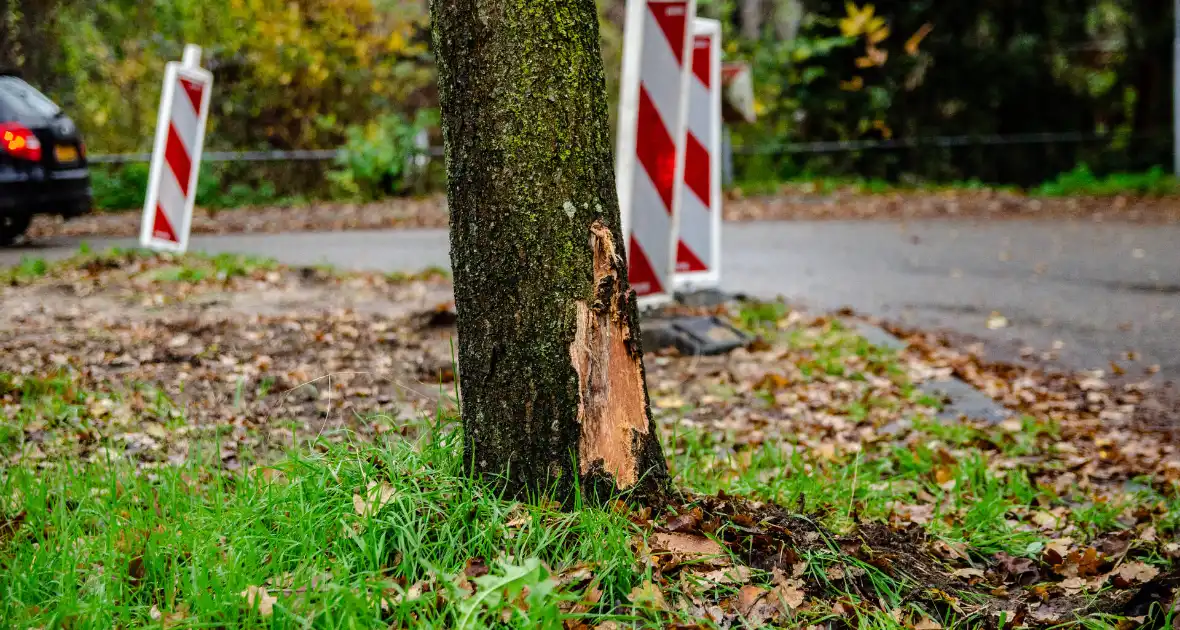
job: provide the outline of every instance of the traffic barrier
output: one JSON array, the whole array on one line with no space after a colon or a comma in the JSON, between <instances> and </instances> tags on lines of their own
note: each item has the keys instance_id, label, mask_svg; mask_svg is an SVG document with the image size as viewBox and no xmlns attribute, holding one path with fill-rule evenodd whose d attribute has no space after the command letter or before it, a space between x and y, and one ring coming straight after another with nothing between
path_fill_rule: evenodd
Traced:
<instances>
[{"instance_id":1,"label":"traffic barrier","mask_svg":"<svg viewBox=\"0 0 1180 630\"><path fill-rule=\"evenodd\" d=\"M721 25L717 20L696 18L693 23L693 47L691 66L692 73L688 88L687 127L679 223L676 271L673 284L676 291L683 292L717 288L720 282L722 212L721 169Z\"/></svg>"},{"instance_id":2,"label":"traffic barrier","mask_svg":"<svg viewBox=\"0 0 1180 630\"><path fill-rule=\"evenodd\" d=\"M201 50L198 46L186 45L181 63L169 62L166 67L140 235L140 246L163 251L184 252L187 248L213 80L211 73L199 67Z\"/></svg>"},{"instance_id":3,"label":"traffic barrier","mask_svg":"<svg viewBox=\"0 0 1180 630\"><path fill-rule=\"evenodd\" d=\"M678 184L683 178L687 99L695 0L628 0L624 37L624 59L621 80L619 130L616 172L624 238L628 244L629 279L642 304L649 305L670 301L682 190Z\"/></svg>"}]
</instances>

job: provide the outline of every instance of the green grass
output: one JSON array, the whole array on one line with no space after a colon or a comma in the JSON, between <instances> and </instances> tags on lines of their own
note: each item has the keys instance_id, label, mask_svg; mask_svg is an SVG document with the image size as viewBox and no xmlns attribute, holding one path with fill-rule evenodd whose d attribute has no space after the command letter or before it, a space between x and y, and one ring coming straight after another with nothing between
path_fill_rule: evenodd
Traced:
<instances>
[{"instance_id":1,"label":"green grass","mask_svg":"<svg viewBox=\"0 0 1180 630\"><path fill-rule=\"evenodd\" d=\"M236 254L223 253L215 255L189 254L176 259L176 264L166 266L159 269L152 275L154 279L161 282L175 282L195 284L208 280L224 281L239 277L248 277L257 272L278 269L278 263L272 259Z\"/></svg>"},{"instance_id":2,"label":"green grass","mask_svg":"<svg viewBox=\"0 0 1180 630\"><path fill-rule=\"evenodd\" d=\"M882 194L912 192L971 191L996 191L1021 192L1017 187L988 184L976 179L950 182L898 181L852 176L803 176L787 180L756 180L739 182L734 186L747 195L773 195L789 192L828 195L839 193L866 194ZM1031 196L1046 197L1088 196L1105 197L1120 196L1166 196L1180 194L1180 181L1159 166L1140 172L1125 172L1097 175L1086 164L1080 164L1072 170L1024 191Z\"/></svg>"},{"instance_id":3,"label":"green grass","mask_svg":"<svg viewBox=\"0 0 1180 630\"><path fill-rule=\"evenodd\" d=\"M22 284L31 282L46 275L49 271L50 265L41 257L22 256L19 264L17 265L0 269L0 284Z\"/></svg>"},{"instance_id":4,"label":"green grass","mask_svg":"<svg viewBox=\"0 0 1180 630\"><path fill-rule=\"evenodd\" d=\"M196 626L364 628L406 627L484 627L503 613L514 627L557 627L560 623L560 604L578 596L558 587L555 578L576 565L590 566L604 602L620 602L647 577L638 569L629 544L639 529L620 514L589 508L562 513L546 502L508 502L463 475L453 426L438 424L419 440L391 442L380 446L297 452L272 467L235 474L199 464L199 455L184 466L137 472L122 464L65 464L52 475L20 466L6 470L0 478L5 513L23 515L19 526L1 529L0 617L15 627L99 628L157 626L165 617ZM485 561L491 572L470 596L453 583L472 559ZM251 608L243 594L258 586L277 599L269 617ZM497 581L530 587L528 608L498 596ZM628 623L640 620L634 611L619 613L606 603L588 615L592 624L609 619Z\"/></svg>"},{"instance_id":5,"label":"green grass","mask_svg":"<svg viewBox=\"0 0 1180 630\"><path fill-rule=\"evenodd\" d=\"M994 190L1015 191L1016 187L987 184L977 179L947 182L916 181L892 181L879 178L867 178L856 176L803 175L785 180L748 180L737 182L734 186L747 195L774 195L786 192L825 195L840 193L865 194L883 194L903 192L921 192Z\"/></svg>"},{"instance_id":6,"label":"green grass","mask_svg":"<svg viewBox=\"0 0 1180 630\"><path fill-rule=\"evenodd\" d=\"M1081 195L1092 196L1138 195L1145 196L1165 196L1180 193L1180 183L1171 173L1166 173L1162 167L1157 166L1145 172L1115 173L1103 176L1095 175L1084 163L1072 170L1030 191L1033 195L1053 197Z\"/></svg>"}]
</instances>

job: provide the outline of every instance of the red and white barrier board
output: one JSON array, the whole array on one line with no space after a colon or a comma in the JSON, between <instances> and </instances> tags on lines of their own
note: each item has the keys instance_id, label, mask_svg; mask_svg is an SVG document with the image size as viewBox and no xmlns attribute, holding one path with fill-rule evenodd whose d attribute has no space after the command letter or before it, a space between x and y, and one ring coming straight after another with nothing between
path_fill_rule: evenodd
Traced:
<instances>
[{"instance_id":1,"label":"red and white barrier board","mask_svg":"<svg viewBox=\"0 0 1180 630\"><path fill-rule=\"evenodd\" d=\"M619 129L616 171L624 236L628 244L629 280L643 304L652 304L670 300L676 248L678 213L683 190L677 183L683 179L687 93L689 78L695 0L628 0L624 39L624 59L621 83Z\"/></svg>"},{"instance_id":2,"label":"red and white barrier board","mask_svg":"<svg viewBox=\"0 0 1180 630\"><path fill-rule=\"evenodd\" d=\"M169 62L166 68L141 228L140 243L143 247L166 251L184 252L187 247L213 79L211 73L199 67L200 47L186 46L182 62Z\"/></svg>"},{"instance_id":3,"label":"red and white barrier board","mask_svg":"<svg viewBox=\"0 0 1180 630\"><path fill-rule=\"evenodd\" d=\"M679 208L677 259L674 288L679 291L690 291L717 287L720 281L720 239L722 222L721 165L721 25L717 20L696 18L693 23L692 72L688 87L687 127L681 201Z\"/></svg>"}]
</instances>

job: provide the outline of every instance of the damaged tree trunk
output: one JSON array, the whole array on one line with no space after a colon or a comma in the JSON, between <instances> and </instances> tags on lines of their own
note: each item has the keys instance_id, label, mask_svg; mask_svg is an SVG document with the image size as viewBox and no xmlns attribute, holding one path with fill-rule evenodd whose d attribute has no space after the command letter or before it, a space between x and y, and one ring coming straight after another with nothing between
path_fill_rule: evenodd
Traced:
<instances>
[{"instance_id":1,"label":"damaged tree trunk","mask_svg":"<svg viewBox=\"0 0 1180 630\"><path fill-rule=\"evenodd\" d=\"M432 0L433 38L437 60L447 165L452 265L458 318L460 388L466 464L474 474L497 479L511 492L555 490L563 501L578 487L601 499L621 493L642 501L662 494L668 476L648 404L635 297L628 284L614 174L596 8L593 0Z\"/></svg>"}]
</instances>

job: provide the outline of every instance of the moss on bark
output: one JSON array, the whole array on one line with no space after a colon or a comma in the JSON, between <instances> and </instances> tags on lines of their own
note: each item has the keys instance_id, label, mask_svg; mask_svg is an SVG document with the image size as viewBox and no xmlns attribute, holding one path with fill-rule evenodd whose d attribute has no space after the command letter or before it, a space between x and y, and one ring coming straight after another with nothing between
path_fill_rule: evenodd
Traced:
<instances>
[{"instance_id":1,"label":"moss on bark","mask_svg":"<svg viewBox=\"0 0 1180 630\"><path fill-rule=\"evenodd\" d=\"M634 498L649 498L662 492L668 477L646 397L635 300L626 278L596 12L594 0L432 0L433 38L438 61L451 219L451 255L458 315L460 381L467 465L477 474L500 477L512 493L555 488L561 497L571 497L577 479L596 496L625 492ZM611 449L622 441L627 445L624 454Z\"/></svg>"}]
</instances>

